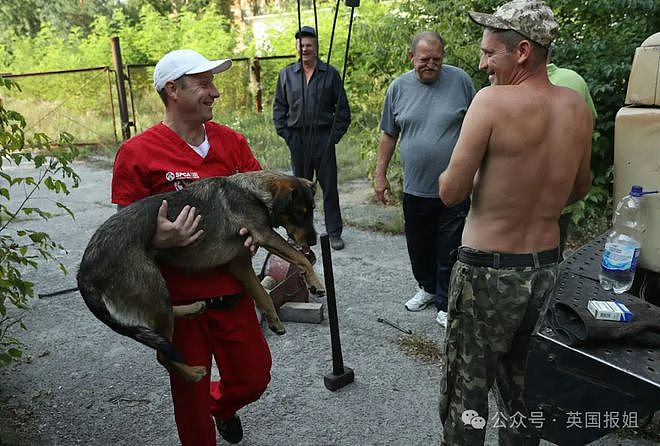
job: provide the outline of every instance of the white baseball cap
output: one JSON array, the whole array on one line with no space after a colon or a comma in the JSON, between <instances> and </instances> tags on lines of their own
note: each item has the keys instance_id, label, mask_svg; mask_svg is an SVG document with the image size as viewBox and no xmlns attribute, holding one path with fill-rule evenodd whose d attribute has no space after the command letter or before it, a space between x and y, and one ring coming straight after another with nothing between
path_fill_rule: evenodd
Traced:
<instances>
[{"instance_id":1,"label":"white baseball cap","mask_svg":"<svg viewBox=\"0 0 660 446\"><path fill-rule=\"evenodd\" d=\"M211 61L195 51L188 49L181 49L172 51L163 56L156 65L153 76L154 80L154 85L157 91L161 91L164 87L167 81L172 81L177 79L184 75L197 74L210 71L214 74L222 72L230 68L232 64L232 59L227 59L215 60Z\"/></svg>"}]
</instances>

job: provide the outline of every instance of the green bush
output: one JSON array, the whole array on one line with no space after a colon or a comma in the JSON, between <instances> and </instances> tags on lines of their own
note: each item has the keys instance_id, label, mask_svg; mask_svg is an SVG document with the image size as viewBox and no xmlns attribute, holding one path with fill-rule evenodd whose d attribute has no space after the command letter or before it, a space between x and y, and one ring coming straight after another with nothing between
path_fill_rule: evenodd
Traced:
<instances>
[{"instance_id":1,"label":"green bush","mask_svg":"<svg viewBox=\"0 0 660 446\"><path fill-rule=\"evenodd\" d=\"M270 110L266 110L262 113L247 112L240 114L234 114L234 116L228 119L218 119L218 121L229 126L245 135L252 150L264 169L281 169L286 170L290 168L290 157L288 148L284 140L279 137L274 130L272 118L272 114Z\"/></svg>"},{"instance_id":2,"label":"green bush","mask_svg":"<svg viewBox=\"0 0 660 446\"><path fill-rule=\"evenodd\" d=\"M77 152L73 144L73 136L62 133L58 141L53 141L43 133L36 133L33 137L25 138L25 120L19 113L6 109L0 101L0 168L5 165L18 165L31 162L39 174L32 176L11 175L7 169L0 170L0 365L4 365L21 357L21 345L12 335L10 329L16 325L25 328L19 317L12 316L8 311L8 305L21 309L27 308L28 300L34 294L33 283L23 277L27 268L38 268L41 262L54 259L53 252L63 249L61 245L52 239L48 233L24 228L20 223L22 218L30 219L36 217L46 220L52 217L52 213L29 205L35 191L46 189L59 194L68 194L70 185L77 188L79 179L71 164ZM6 89L19 88L16 84L0 77L0 88ZM73 217L73 213L62 203L56 202L57 207ZM66 272L64 265L60 264L61 271Z\"/></svg>"}]
</instances>

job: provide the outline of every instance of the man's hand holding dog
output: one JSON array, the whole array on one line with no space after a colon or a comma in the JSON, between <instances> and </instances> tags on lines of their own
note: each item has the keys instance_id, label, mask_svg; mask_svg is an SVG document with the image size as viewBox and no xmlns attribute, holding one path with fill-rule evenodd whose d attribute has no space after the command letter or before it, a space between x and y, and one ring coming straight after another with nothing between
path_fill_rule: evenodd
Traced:
<instances>
[{"instance_id":1,"label":"man's hand holding dog","mask_svg":"<svg viewBox=\"0 0 660 446\"><path fill-rule=\"evenodd\" d=\"M156 232L152 242L153 247L157 249L186 246L198 240L205 232L201 229L197 229L202 216L196 213L196 208L188 205L184 206L176 219L172 222L167 217L168 205L166 200L163 200L158 212Z\"/></svg>"}]
</instances>

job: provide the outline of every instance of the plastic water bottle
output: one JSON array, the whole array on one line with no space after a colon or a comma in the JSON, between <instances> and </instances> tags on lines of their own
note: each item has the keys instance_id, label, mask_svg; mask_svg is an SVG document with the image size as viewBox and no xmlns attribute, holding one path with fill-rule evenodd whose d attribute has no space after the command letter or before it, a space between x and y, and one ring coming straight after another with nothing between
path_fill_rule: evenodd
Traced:
<instances>
[{"instance_id":1,"label":"plastic water bottle","mask_svg":"<svg viewBox=\"0 0 660 446\"><path fill-rule=\"evenodd\" d=\"M644 192L641 186L635 185L631 189L630 194L622 198L617 205L613 219L613 227L606 239L605 246L602 257L599 279L602 288L606 290L613 290L617 295L629 290L633 282L641 247L641 236L646 228L646 219L641 199L643 195L655 193L659 191Z\"/></svg>"}]
</instances>

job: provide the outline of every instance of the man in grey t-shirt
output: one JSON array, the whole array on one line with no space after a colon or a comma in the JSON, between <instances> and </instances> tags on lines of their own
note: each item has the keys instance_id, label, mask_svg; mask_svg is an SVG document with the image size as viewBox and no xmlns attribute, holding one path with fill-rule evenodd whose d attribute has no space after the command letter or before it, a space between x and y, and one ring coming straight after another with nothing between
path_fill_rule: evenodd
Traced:
<instances>
[{"instance_id":1,"label":"man in grey t-shirt","mask_svg":"<svg viewBox=\"0 0 660 446\"><path fill-rule=\"evenodd\" d=\"M436 321L446 327L447 295L452 264L449 253L458 247L470 200L450 208L445 207L438 196L438 177L446 168L458 137L464 116L475 93L474 87L469 75L457 67L442 64L444 45L442 37L436 32L426 31L415 35L408 56L415 68L392 81L385 98L381 123L381 135L374 181L374 188L378 199L384 203L388 201L390 186L386 173L398 140L404 173L403 206L406 238L413 274L419 286L417 293L404 304L409 311L419 311L434 303L438 311Z\"/></svg>"}]
</instances>

